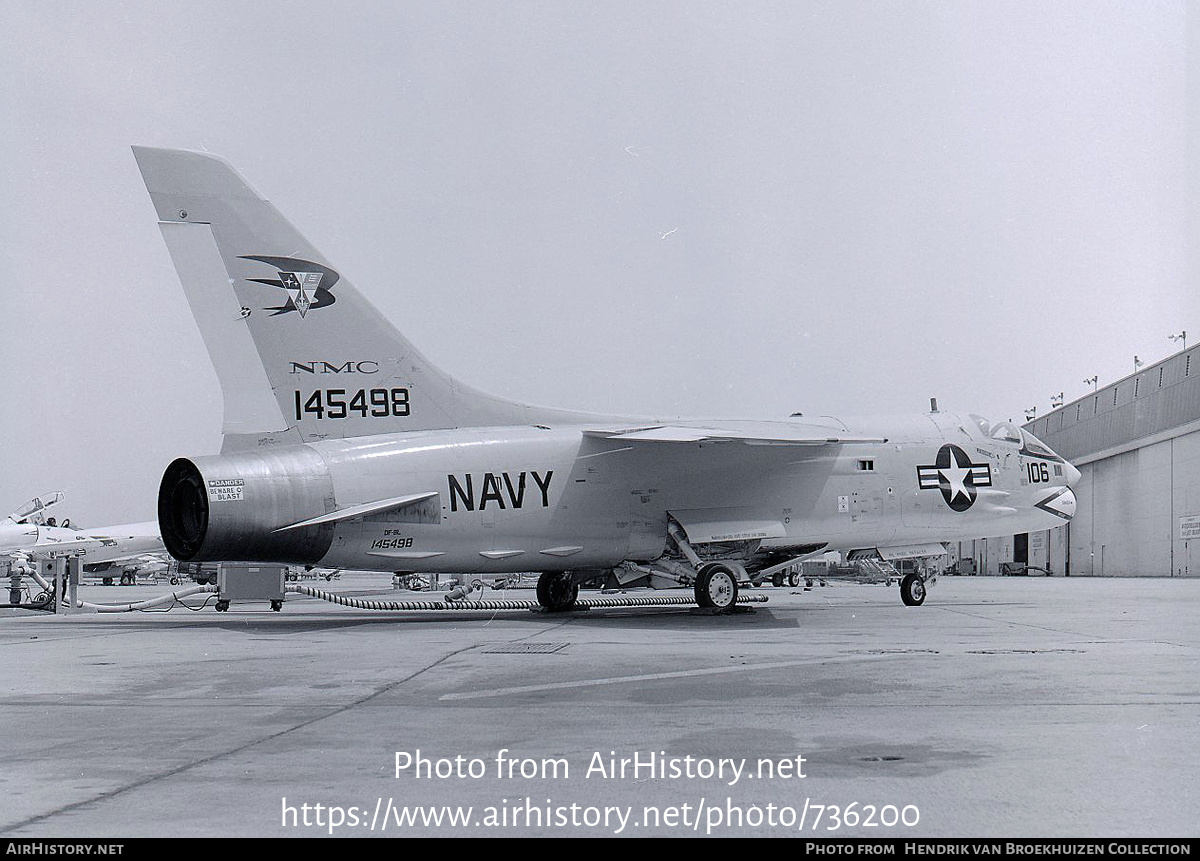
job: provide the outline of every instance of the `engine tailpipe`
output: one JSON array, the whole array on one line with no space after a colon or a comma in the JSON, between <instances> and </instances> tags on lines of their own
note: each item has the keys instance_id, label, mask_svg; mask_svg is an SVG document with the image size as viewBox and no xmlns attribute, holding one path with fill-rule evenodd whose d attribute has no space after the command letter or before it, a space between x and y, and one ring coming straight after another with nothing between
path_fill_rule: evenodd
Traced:
<instances>
[{"instance_id":1,"label":"engine tailpipe","mask_svg":"<svg viewBox=\"0 0 1200 861\"><path fill-rule=\"evenodd\" d=\"M316 564L328 553L334 529L332 522L275 533L280 527L326 514L336 507L331 475L325 462L313 448L303 445L190 459L180 458L170 464L162 477L158 499L158 519L163 542L174 559L190 562L223 561L254 561L293 564Z\"/></svg>"}]
</instances>

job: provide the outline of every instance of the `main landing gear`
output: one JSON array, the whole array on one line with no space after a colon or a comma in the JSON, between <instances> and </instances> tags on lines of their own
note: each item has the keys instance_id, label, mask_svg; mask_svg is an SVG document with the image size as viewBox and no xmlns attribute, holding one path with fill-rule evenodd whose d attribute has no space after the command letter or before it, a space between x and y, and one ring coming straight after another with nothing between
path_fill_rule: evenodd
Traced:
<instances>
[{"instance_id":1,"label":"main landing gear","mask_svg":"<svg viewBox=\"0 0 1200 861\"><path fill-rule=\"evenodd\" d=\"M738 599L739 583L748 579L745 569L737 562L715 562L702 565L693 582L695 599L701 608L721 612L733 611ZM562 612L575 608L579 593L579 580L570 572L545 572L539 575L537 586L537 601L548 612Z\"/></svg>"},{"instance_id":2,"label":"main landing gear","mask_svg":"<svg viewBox=\"0 0 1200 861\"><path fill-rule=\"evenodd\" d=\"M539 577L536 593L538 602L550 612L560 612L572 609L578 597L579 586L570 573L558 572L543 572Z\"/></svg>"},{"instance_id":3,"label":"main landing gear","mask_svg":"<svg viewBox=\"0 0 1200 861\"><path fill-rule=\"evenodd\" d=\"M738 592L738 571L731 565L724 563L711 563L701 568L694 585L695 598L700 607L719 610L728 610L736 604Z\"/></svg>"}]
</instances>

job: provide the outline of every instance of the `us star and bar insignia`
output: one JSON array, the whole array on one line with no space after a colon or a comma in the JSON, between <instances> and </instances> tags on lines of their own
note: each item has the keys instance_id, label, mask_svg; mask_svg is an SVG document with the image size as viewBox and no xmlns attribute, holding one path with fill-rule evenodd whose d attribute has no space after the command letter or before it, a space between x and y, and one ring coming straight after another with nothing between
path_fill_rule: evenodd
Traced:
<instances>
[{"instance_id":1,"label":"us star and bar insignia","mask_svg":"<svg viewBox=\"0 0 1200 861\"><path fill-rule=\"evenodd\" d=\"M922 489L939 489L947 505L956 512L964 512L973 505L977 497L976 488L992 486L991 466L987 463L972 463L966 452L958 446L946 443L939 449L934 465L917 466L918 485Z\"/></svg>"}]
</instances>

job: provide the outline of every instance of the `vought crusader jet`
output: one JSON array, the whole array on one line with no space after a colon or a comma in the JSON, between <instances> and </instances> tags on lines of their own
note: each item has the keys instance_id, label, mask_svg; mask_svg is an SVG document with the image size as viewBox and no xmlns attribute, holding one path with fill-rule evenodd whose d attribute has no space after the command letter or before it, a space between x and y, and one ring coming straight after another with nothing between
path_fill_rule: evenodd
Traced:
<instances>
[{"instance_id":1,"label":"vought crusader jet","mask_svg":"<svg viewBox=\"0 0 1200 861\"><path fill-rule=\"evenodd\" d=\"M183 561L243 560L353 569L499 576L512 572L540 572L537 599L550 610L571 608L581 582L603 577L612 585L691 586L702 607L729 608L740 588L819 552L897 550L989 535L1040 530L1063 524L1074 515L1077 470L1028 433L1010 424L939 412L892 418L666 421L578 413L511 402L464 386L428 361L274 208L221 159L191 151L133 148L174 264L220 380L224 401L224 443L221 455L176 459L163 475L158 502L159 524L168 551ZM904 604L922 604L926 582L909 574L899 588Z\"/></svg>"}]
</instances>

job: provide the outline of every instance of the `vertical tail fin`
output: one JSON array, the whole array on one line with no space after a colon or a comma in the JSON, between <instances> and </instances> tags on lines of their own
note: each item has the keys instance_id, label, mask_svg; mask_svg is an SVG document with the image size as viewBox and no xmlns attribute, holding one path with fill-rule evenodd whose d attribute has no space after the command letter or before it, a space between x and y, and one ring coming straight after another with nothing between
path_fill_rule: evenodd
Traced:
<instances>
[{"instance_id":1,"label":"vertical tail fin","mask_svg":"<svg viewBox=\"0 0 1200 861\"><path fill-rule=\"evenodd\" d=\"M432 364L343 277L269 202L261 197L223 159L189 151L136 147L132 148L158 216L162 233L219 378L224 398L224 450L264 444L431 429L589 420L589 416L533 407L489 396L459 383Z\"/></svg>"}]
</instances>

